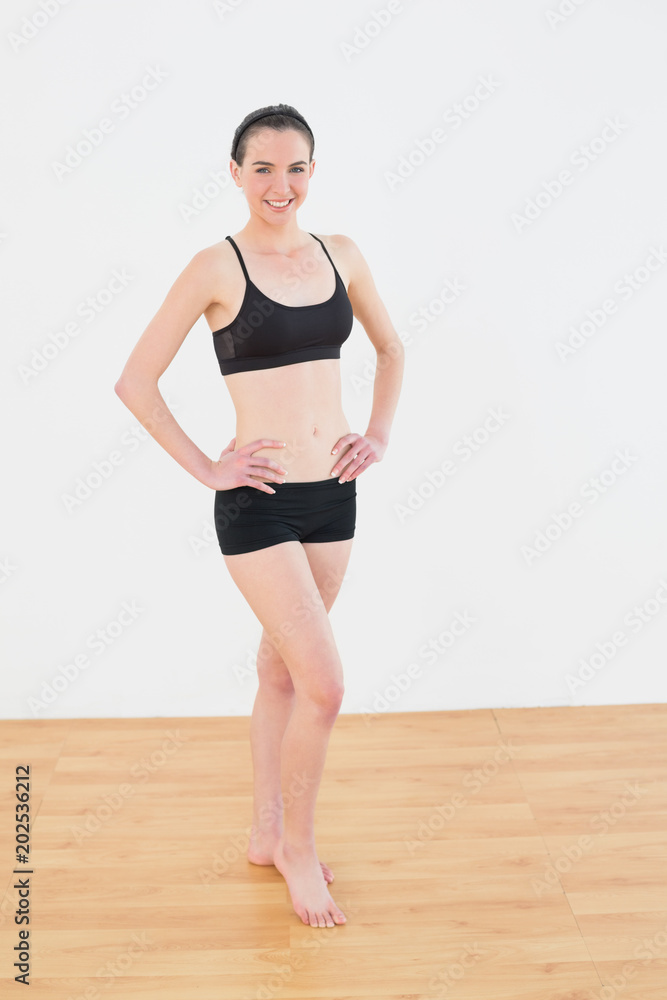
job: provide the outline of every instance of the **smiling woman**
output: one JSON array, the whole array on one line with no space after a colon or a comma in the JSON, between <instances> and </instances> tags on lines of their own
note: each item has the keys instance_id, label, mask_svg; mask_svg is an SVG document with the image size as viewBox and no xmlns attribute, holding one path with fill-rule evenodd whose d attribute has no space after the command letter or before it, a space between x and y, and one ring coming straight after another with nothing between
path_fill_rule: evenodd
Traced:
<instances>
[{"instance_id":1,"label":"smiling woman","mask_svg":"<svg viewBox=\"0 0 667 1000\"><path fill-rule=\"evenodd\" d=\"M302 115L289 105L273 105L249 114L235 131L229 172L247 200L250 217L242 231L198 252L180 276L133 351L116 386L116 392L159 443L192 475L215 491L214 514L220 548L232 578L263 626L257 660L259 685L250 726L254 775L254 813L248 859L257 865L275 864L286 880L295 910L305 924L331 927L347 919L327 890L334 874L318 859L314 838L314 810L329 738L343 698L343 672L328 616L348 565L356 521L356 479L385 454L402 379L404 350L357 245L347 236L320 236L298 229L296 214L306 197L315 166L313 133ZM175 422L156 385L196 320L203 313L210 325L216 357L236 410L236 434L215 462L204 455ZM340 352L357 318L379 355L371 416L364 435L351 431L341 405Z\"/></svg>"}]
</instances>

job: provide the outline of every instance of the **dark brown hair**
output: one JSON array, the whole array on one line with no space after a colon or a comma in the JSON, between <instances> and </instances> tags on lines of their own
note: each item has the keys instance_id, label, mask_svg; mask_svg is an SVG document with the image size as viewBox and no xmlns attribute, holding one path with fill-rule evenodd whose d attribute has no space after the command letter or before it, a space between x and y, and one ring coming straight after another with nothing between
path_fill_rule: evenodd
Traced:
<instances>
[{"instance_id":1,"label":"dark brown hair","mask_svg":"<svg viewBox=\"0 0 667 1000\"><path fill-rule=\"evenodd\" d=\"M296 109L289 105L283 104L277 104L258 109L247 115L235 131L231 149L231 157L241 166L245 157L248 141L255 135L263 129L269 128L279 131L295 130L304 136L308 140L310 147L310 153L309 160L312 161L314 150L314 137L305 119Z\"/></svg>"}]
</instances>

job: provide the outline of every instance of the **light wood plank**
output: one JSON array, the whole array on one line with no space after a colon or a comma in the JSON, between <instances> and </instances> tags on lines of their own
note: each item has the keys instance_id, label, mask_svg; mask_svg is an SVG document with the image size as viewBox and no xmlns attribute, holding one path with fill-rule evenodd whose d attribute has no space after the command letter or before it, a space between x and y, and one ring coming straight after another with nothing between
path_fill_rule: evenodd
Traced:
<instances>
[{"instance_id":1,"label":"light wood plank","mask_svg":"<svg viewBox=\"0 0 667 1000\"><path fill-rule=\"evenodd\" d=\"M12 885L12 779L15 763L28 759L33 768L32 997L84 998L88 989L130 1000L243 1000L269 994L272 1000L392 1000L406 997L435 999L443 983L451 983L447 997L478 1000L592 1000L613 977L634 969L622 1000L663 1000L667 975L667 901L663 888L667 838L667 706L633 705L386 714L339 717L333 732L317 808L316 831L319 855L335 869L334 896L348 914L348 925L331 929L306 928L292 911L285 883L275 868L250 865L244 855L252 803L248 718L30 720L0 724L0 813L3 819L0 861L0 992L15 990L10 966L17 933L11 916L18 900ZM98 973L116 967L109 989ZM655 942L650 961L640 949L645 940ZM513 747L510 756L496 757L500 746Z\"/></svg>"}]
</instances>

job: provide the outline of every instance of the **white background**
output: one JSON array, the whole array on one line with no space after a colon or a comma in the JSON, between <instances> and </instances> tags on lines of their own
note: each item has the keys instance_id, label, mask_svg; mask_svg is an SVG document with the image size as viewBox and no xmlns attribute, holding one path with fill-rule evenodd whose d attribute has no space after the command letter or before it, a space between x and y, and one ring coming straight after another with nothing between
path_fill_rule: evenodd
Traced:
<instances>
[{"instance_id":1,"label":"white background","mask_svg":"<svg viewBox=\"0 0 667 1000\"><path fill-rule=\"evenodd\" d=\"M48 0L2 5L3 146L0 263L4 293L1 382L4 430L0 593L4 635L1 710L3 718L249 715L257 685L252 663L262 629L227 573L213 530L213 492L192 478L140 429L112 389L134 344L193 253L244 227L248 205L228 176L232 132L249 110L280 101L297 106L315 131L317 165L298 225L305 231L348 234L363 251L407 353L404 386L387 455L357 480L359 520L348 575L331 615L345 669L344 713L664 701L667 611L665 352L666 248L665 147L667 9L657 0L588 0L578 5L553 1L402 2L382 27L373 15L388 4L239 1L235 3ZM215 458L234 435L234 412L216 361L209 327L201 316L159 385L182 427L206 453ZM372 347L358 321L342 352L344 408L353 430L364 431L370 410ZM114 129L58 178L57 163L106 117ZM66 501L113 451L123 460L69 510ZM123 118L114 108L151 71L164 78ZM565 359L557 351L587 319L588 309L603 318ZM121 292L104 302L114 270L132 276ZM78 311L89 295L104 305L91 322ZM449 458L457 471L435 487L428 482ZM114 625L124 603L140 610L126 627ZM445 138L426 155L417 150L438 127ZM492 434L482 428L492 408L506 415ZM427 661L423 648L443 632L441 654ZM473 622L457 637L447 631L456 615ZM457 445L473 434L477 449L467 461ZM99 628L111 641L98 653L89 643ZM452 303L439 298L446 285L463 288ZM568 524L561 515L576 501L581 515ZM558 190L556 179L566 169L572 182ZM536 198L533 219L516 224ZM76 321L79 333L68 339L61 332ZM466 120L447 113L459 104Z\"/></svg>"}]
</instances>

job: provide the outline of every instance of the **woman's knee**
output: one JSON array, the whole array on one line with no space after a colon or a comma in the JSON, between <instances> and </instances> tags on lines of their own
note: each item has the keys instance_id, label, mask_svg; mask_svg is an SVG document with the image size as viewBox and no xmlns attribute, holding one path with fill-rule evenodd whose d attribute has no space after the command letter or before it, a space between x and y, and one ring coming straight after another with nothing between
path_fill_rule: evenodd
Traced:
<instances>
[{"instance_id":1,"label":"woman's knee","mask_svg":"<svg viewBox=\"0 0 667 1000\"><path fill-rule=\"evenodd\" d=\"M269 642L263 641L260 645L257 658L257 669L259 684L285 694L294 693L294 684L290 673L284 660L278 651Z\"/></svg>"},{"instance_id":2,"label":"woman's knee","mask_svg":"<svg viewBox=\"0 0 667 1000\"><path fill-rule=\"evenodd\" d=\"M296 691L297 697L305 701L321 716L335 718L338 714L342 704L344 693L344 685L342 680L334 676L313 676L304 686L296 685Z\"/></svg>"},{"instance_id":3,"label":"woman's knee","mask_svg":"<svg viewBox=\"0 0 667 1000\"><path fill-rule=\"evenodd\" d=\"M317 617L305 627L299 628L280 645L264 630L258 656L258 674L262 673L268 683L296 692L297 698L309 704L323 716L335 716L341 708L344 692L342 664L335 643L329 620L320 598L320 604Z\"/></svg>"}]
</instances>

